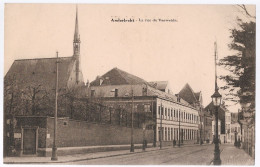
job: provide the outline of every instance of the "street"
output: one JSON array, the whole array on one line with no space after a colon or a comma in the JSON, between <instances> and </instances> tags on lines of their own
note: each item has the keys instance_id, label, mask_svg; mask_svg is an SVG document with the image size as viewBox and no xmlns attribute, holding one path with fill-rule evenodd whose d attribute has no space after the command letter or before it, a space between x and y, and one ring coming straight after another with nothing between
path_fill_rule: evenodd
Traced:
<instances>
[{"instance_id":1,"label":"street","mask_svg":"<svg viewBox=\"0 0 260 167\"><path fill-rule=\"evenodd\" d=\"M204 145L189 145L178 147L163 147L161 151L158 147L146 148L148 149L144 152L140 149L135 149L135 153L130 153L129 150L122 150L102 152L89 153L79 154L74 154L62 156L59 156L57 161L52 161L50 157L4 157L4 163L9 164L70 164L75 165L79 164L84 165L212 165L212 162L214 154L214 144L206 144ZM221 144L220 147L221 154L220 156L222 161L221 165L254 165L255 161L253 157L251 157L242 149L236 148L233 144Z\"/></svg>"},{"instance_id":2,"label":"street","mask_svg":"<svg viewBox=\"0 0 260 167\"><path fill-rule=\"evenodd\" d=\"M71 164L100 165L212 165L212 161L214 156L214 147L213 143L208 145L197 145L181 147L181 148L176 147L172 148L172 147L165 148L161 150L157 150L145 152L141 152L127 155L122 155L110 157L93 159L91 160L85 160L73 162L63 163L64 164ZM236 148L231 144L221 144L220 146L222 165L254 165L254 160L244 152L244 150Z\"/></svg>"},{"instance_id":3,"label":"street","mask_svg":"<svg viewBox=\"0 0 260 167\"><path fill-rule=\"evenodd\" d=\"M204 145L200 146L198 145L196 146L183 147L179 148L178 147L172 148L170 148L159 150L147 152L142 152L135 154L117 156L97 159L82 161L65 163L68 164L73 164L102 165L208 165L210 164L213 157L214 149L214 145Z\"/></svg>"}]
</instances>

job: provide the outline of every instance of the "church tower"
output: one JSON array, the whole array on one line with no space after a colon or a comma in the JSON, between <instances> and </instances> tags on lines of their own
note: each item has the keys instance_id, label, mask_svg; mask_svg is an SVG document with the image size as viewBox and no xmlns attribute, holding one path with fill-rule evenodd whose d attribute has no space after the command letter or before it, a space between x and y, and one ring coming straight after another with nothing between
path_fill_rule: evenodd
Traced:
<instances>
[{"instance_id":1,"label":"church tower","mask_svg":"<svg viewBox=\"0 0 260 167\"><path fill-rule=\"evenodd\" d=\"M76 8L76 13L75 28L74 36L73 45L73 57L75 58L76 62L76 82L78 85L79 81L80 65L80 37L78 29L78 8Z\"/></svg>"}]
</instances>

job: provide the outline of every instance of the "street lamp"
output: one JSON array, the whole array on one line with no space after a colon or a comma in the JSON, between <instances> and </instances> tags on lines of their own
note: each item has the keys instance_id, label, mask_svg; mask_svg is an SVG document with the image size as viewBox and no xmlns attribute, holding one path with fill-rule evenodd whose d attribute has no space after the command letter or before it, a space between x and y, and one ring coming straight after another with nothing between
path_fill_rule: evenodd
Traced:
<instances>
[{"instance_id":1,"label":"street lamp","mask_svg":"<svg viewBox=\"0 0 260 167\"><path fill-rule=\"evenodd\" d=\"M214 158L214 165L219 165L221 164L220 153L219 147L218 130L218 109L221 103L221 97L222 97L219 93L217 89L216 89L214 94L210 97L212 97L212 101L215 108L215 125L216 129L215 134L215 140L214 144L215 142Z\"/></svg>"},{"instance_id":2,"label":"street lamp","mask_svg":"<svg viewBox=\"0 0 260 167\"><path fill-rule=\"evenodd\" d=\"M214 165L221 165L220 152L219 146L218 131L218 109L221 104L222 97L218 91L217 80L216 64L217 50L217 46L216 42L214 43L215 47L215 91L213 95L211 96L213 105L214 105L215 109L215 124L216 128L215 135L215 142L214 159L213 161Z\"/></svg>"}]
</instances>

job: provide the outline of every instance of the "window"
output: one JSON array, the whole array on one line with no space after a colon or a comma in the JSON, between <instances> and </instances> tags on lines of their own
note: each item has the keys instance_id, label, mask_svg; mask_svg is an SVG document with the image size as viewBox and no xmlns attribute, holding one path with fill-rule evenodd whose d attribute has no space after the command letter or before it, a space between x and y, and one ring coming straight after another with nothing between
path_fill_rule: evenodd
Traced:
<instances>
[{"instance_id":1,"label":"window","mask_svg":"<svg viewBox=\"0 0 260 167\"><path fill-rule=\"evenodd\" d=\"M145 104L144 107L144 111L147 112L151 112L150 107L150 105L149 104Z\"/></svg>"},{"instance_id":2,"label":"window","mask_svg":"<svg viewBox=\"0 0 260 167\"><path fill-rule=\"evenodd\" d=\"M91 97L94 97L95 93L95 90L91 90Z\"/></svg>"},{"instance_id":3,"label":"window","mask_svg":"<svg viewBox=\"0 0 260 167\"><path fill-rule=\"evenodd\" d=\"M115 89L115 97L118 97L118 89Z\"/></svg>"},{"instance_id":4,"label":"window","mask_svg":"<svg viewBox=\"0 0 260 167\"><path fill-rule=\"evenodd\" d=\"M163 117L164 113L164 109L162 105L161 110L161 114Z\"/></svg>"},{"instance_id":5,"label":"window","mask_svg":"<svg viewBox=\"0 0 260 167\"><path fill-rule=\"evenodd\" d=\"M176 117L175 112L175 108L174 111L174 117Z\"/></svg>"},{"instance_id":6,"label":"window","mask_svg":"<svg viewBox=\"0 0 260 167\"><path fill-rule=\"evenodd\" d=\"M142 91L142 95L145 96L147 96L147 87L143 87Z\"/></svg>"},{"instance_id":7,"label":"window","mask_svg":"<svg viewBox=\"0 0 260 167\"><path fill-rule=\"evenodd\" d=\"M171 109L171 117L173 117L173 109Z\"/></svg>"},{"instance_id":8,"label":"window","mask_svg":"<svg viewBox=\"0 0 260 167\"><path fill-rule=\"evenodd\" d=\"M170 109L168 109L168 117L170 117Z\"/></svg>"},{"instance_id":9,"label":"window","mask_svg":"<svg viewBox=\"0 0 260 167\"><path fill-rule=\"evenodd\" d=\"M167 140L167 127L165 127L165 140Z\"/></svg>"},{"instance_id":10,"label":"window","mask_svg":"<svg viewBox=\"0 0 260 167\"><path fill-rule=\"evenodd\" d=\"M165 108L165 114L164 112L165 118L166 120L167 116L167 108Z\"/></svg>"},{"instance_id":11,"label":"window","mask_svg":"<svg viewBox=\"0 0 260 167\"><path fill-rule=\"evenodd\" d=\"M158 113L160 116L160 106L158 106Z\"/></svg>"},{"instance_id":12,"label":"window","mask_svg":"<svg viewBox=\"0 0 260 167\"><path fill-rule=\"evenodd\" d=\"M168 140L170 140L170 135L171 137L170 132L170 128L168 128Z\"/></svg>"}]
</instances>

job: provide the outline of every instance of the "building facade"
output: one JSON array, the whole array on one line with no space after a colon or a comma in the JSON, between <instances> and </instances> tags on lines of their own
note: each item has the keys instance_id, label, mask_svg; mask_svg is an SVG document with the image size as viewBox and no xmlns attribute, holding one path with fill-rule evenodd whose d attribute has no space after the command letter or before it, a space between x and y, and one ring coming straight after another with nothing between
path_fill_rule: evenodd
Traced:
<instances>
[{"instance_id":1,"label":"building facade","mask_svg":"<svg viewBox=\"0 0 260 167\"><path fill-rule=\"evenodd\" d=\"M172 140L179 141L182 143L193 143L197 142L198 138L198 129L199 119L198 110L187 102L179 97L172 94L167 89L163 88L157 89L158 87L140 78L121 70L117 68L114 68L105 74L90 83L90 86L88 90L88 98L97 99L104 104L110 102L111 105L113 104L114 106L110 106L112 109L116 105L133 105L134 113L140 108L139 112L151 112L151 116L150 120L145 120L153 123L149 126L153 126L157 145L161 139L166 144L172 144ZM128 101L122 101L122 99L128 99ZM125 109L130 112L131 112L131 109ZM167 88L167 84L163 86ZM121 100L119 103L119 99Z\"/></svg>"},{"instance_id":2,"label":"building facade","mask_svg":"<svg viewBox=\"0 0 260 167\"><path fill-rule=\"evenodd\" d=\"M225 121L226 121L225 124L225 129L226 133L224 141L226 143L232 143L232 133L231 135L232 131L232 123L231 114L228 110L225 114L225 118L226 116Z\"/></svg>"},{"instance_id":3,"label":"building facade","mask_svg":"<svg viewBox=\"0 0 260 167\"><path fill-rule=\"evenodd\" d=\"M205 143L206 142L208 143L213 140L212 137L212 115L208 111L204 109L203 104L203 100L201 91L197 92L194 92L194 91L188 83L184 85L184 86L180 91L178 94L178 96L186 101L192 106L196 108L199 112L199 138L201 143Z\"/></svg>"},{"instance_id":4,"label":"building facade","mask_svg":"<svg viewBox=\"0 0 260 167\"><path fill-rule=\"evenodd\" d=\"M226 123L226 113L229 112L223 105L222 103L218 109L218 117L220 124L220 128L218 130L220 134L220 138L218 139L220 139L222 143L225 143L227 141L226 130L226 126L227 128ZM215 119L214 114L215 116L215 108L212 102L206 106L205 109L209 114L213 116L212 119L213 120L212 125L212 134L214 134L214 130L213 127L215 126L213 126ZM228 124L230 124L230 120L229 119ZM213 138L214 140L214 135Z\"/></svg>"}]
</instances>

